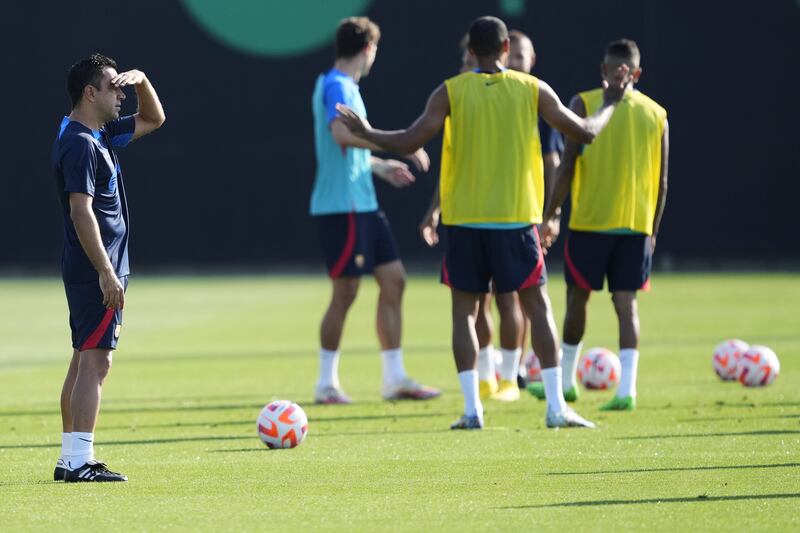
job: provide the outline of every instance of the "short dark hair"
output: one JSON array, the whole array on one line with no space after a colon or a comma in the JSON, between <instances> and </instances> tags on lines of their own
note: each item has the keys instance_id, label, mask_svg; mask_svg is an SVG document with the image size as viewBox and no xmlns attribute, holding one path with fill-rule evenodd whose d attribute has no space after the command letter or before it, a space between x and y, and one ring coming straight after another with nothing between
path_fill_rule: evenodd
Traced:
<instances>
[{"instance_id":1,"label":"short dark hair","mask_svg":"<svg viewBox=\"0 0 800 533\"><path fill-rule=\"evenodd\" d=\"M379 27L367 17L349 17L341 21L336 31L335 44L335 52L336 58L349 58L355 56L360 52L370 43L375 43L379 41L381 35Z\"/></svg>"},{"instance_id":2,"label":"short dark hair","mask_svg":"<svg viewBox=\"0 0 800 533\"><path fill-rule=\"evenodd\" d=\"M469 46L477 56L489 56L501 52L503 44L509 38L507 28L504 22L497 17L485 16L477 19L471 24L469 32Z\"/></svg>"},{"instance_id":3,"label":"short dark hair","mask_svg":"<svg viewBox=\"0 0 800 533\"><path fill-rule=\"evenodd\" d=\"M109 67L115 69L117 68L117 64L113 59L98 53L94 53L87 57L80 60L71 66L67 75L67 89L73 109L79 104L82 98L84 88L89 84L99 89L100 80L104 69Z\"/></svg>"},{"instance_id":4,"label":"short dark hair","mask_svg":"<svg viewBox=\"0 0 800 533\"><path fill-rule=\"evenodd\" d=\"M623 38L611 42L606 46L605 53L605 57L613 57L629 61L635 66L639 66L641 57L639 48L635 41Z\"/></svg>"}]
</instances>

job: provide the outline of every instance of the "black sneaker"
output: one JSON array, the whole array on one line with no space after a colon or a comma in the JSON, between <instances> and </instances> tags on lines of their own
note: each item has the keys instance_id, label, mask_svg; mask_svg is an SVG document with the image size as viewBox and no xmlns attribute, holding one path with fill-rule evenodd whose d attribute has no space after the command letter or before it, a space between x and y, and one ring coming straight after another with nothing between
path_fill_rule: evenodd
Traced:
<instances>
[{"instance_id":1,"label":"black sneaker","mask_svg":"<svg viewBox=\"0 0 800 533\"><path fill-rule=\"evenodd\" d=\"M523 376L519 375L517 377L517 384L519 389L524 390L526 389L527 385L526 379Z\"/></svg>"},{"instance_id":2,"label":"black sneaker","mask_svg":"<svg viewBox=\"0 0 800 533\"><path fill-rule=\"evenodd\" d=\"M60 458L59 458L55 467L54 472L54 481L64 481L67 468L66 467L66 463Z\"/></svg>"},{"instance_id":3,"label":"black sneaker","mask_svg":"<svg viewBox=\"0 0 800 533\"><path fill-rule=\"evenodd\" d=\"M64 479L66 483L75 482L123 482L128 481L128 476L108 470L104 463L95 461L89 461L82 466L72 470L67 470Z\"/></svg>"}]
</instances>

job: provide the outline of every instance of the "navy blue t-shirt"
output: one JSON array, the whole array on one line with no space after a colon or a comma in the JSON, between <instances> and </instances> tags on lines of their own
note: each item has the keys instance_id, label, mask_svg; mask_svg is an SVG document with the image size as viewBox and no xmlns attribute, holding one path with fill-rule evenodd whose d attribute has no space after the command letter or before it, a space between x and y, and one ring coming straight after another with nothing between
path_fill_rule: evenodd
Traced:
<instances>
[{"instance_id":1,"label":"navy blue t-shirt","mask_svg":"<svg viewBox=\"0 0 800 533\"><path fill-rule=\"evenodd\" d=\"M564 146L563 137L559 131L552 129L548 123L540 118L538 122L542 152L543 155L555 152L562 154L564 150Z\"/></svg>"},{"instance_id":2,"label":"navy blue t-shirt","mask_svg":"<svg viewBox=\"0 0 800 533\"><path fill-rule=\"evenodd\" d=\"M113 148L124 147L131 141L135 128L135 118L130 115L108 123L99 131L92 130L80 123L64 116L53 148L52 165L63 213L64 231L64 245L62 259L62 275L65 283L78 283L98 280L98 274L82 247L70 216L69 193L84 193L93 197L92 208L98 223L103 244L117 276L129 276L128 245L128 212L120 165Z\"/></svg>"}]
</instances>

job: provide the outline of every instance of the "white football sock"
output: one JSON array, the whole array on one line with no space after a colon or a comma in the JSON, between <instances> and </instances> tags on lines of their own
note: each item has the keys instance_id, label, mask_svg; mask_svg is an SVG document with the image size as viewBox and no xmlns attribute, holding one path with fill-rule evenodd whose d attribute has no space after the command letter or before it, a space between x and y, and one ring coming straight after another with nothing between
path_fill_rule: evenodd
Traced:
<instances>
[{"instance_id":1,"label":"white football sock","mask_svg":"<svg viewBox=\"0 0 800 533\"><path fill-rule=\"evenodd\" d=\"M519 371L519 364L521 352L521 348L518 348L510 350L501 348L502 360L500 371L501 379L515 382Z\"/></svg>"},{"instance_id":2,"label":"white football sock","mask_svg":"<svg viewBox=\"0 0 800 533\"><path fill-rule=\"evenodd\" d=\"M562 355L560 365L562 369L562 378L563 390L566 391L573 387L577 386L576 374L578 361L583 342L573 345L562 342Z\"/></svg>"},{"instance_id":3,"label":"white football sock","mask_svg":"<svg viewBox=\"0 0 800 533\"><path fill-rule=\"evenodd\" d=\"M320 370L319 379L316 386L320 389L333 386L338 388L340 385L338 375L338 366L340 354L339 350L332 351L321 348L319 353L320 357Z\"/></svg>"},{"instance_id":4,"label":"white football sock","mask_svg":"<svg viewBox=\"0 0 800 533\"><path fill-rule=\"evenodd\" d=\"M483 408L479 397L478 380L478 374L476 370L460 371L458 375L464 399L465 408L464 411L465 415L483 417Z\"/></svg>"},{"instance_id":5,"label":"white football sock","mask_svg":"<svg viewBox=\"0 0 800 533\"><path fill-rule=\"evenodd\" d=\"M79 432L73 432L72 435L71 453L69 457L69 468L73 470L82 466L88 462L94 460L94 451L93 447L94 437L93 433Z\"/></svg>"},{"instance_id":6,"label":"white football sock","mask_svg":"<svg viewBox=\"0 0 800 533\"><path fill-rule=\"evenodd\" d=\"M556 413L561 412L567 409L566 403L563 396L562 387L562 368L557 366L541 370L545 391L547 407L548 411Z\"/></svg>"},{"instance_id":7,"label":"white football sock","mask_svg":"<svg viewBox=\"0 0 800 533\"><path fill-rule=\"evenodd\" d=\"M383 383L389 385L395 385L401 382L406 376L403 360L403 353L400 347L395 349L385 350L381 351L381 356L383 372Z\"/></svg>"},{"instance_id":8,"label":"white football sock","mask_svg":"<svg viewBox=\"0 0 800 533\"><path fill-rule=\"evenodd\" d=\"M476 367L477 367L478 379L482 381L489 381L495 378L495 369L494 350L493 346L490 344L485 347L480 349L478 353Z\"/></svg>"},{"instance_id":9,"label":"white football sock","mask_svg":"<svg viewBox=\"0 0 800 533\"><path fill-rule=\"evenodd\" d=\"M65 463L67 463L71 454L72 433L62 433L62 437L61 452L60 459Z\"/></svg>"},{"instance_id":10,"label":"white football sock","mask_svg":"<svg viewBox=\"0 0 800 533\"><path fill-rule=\"evenodd\" d=\"M636 385L638 366L639 353L637 349L620 349L621 374L620 383L615 396L622 398L629 396L636 397Z\"/></svg>"}]
</instances>

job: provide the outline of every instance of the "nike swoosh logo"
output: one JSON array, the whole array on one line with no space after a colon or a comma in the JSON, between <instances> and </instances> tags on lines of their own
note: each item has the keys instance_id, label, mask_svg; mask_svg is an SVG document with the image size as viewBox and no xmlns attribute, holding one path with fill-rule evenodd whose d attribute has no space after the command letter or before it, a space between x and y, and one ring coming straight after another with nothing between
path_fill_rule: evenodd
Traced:
<instances>
[{"instance_id":1,"label":"nike swoosh logo","mask_svg":"<svg viewBox=\"0 0 800 533\"><path fill-rule=\"evenodd\" d=\"M485 81L485 86L491 86L496 84L500 82L499 81L495 81L491 82L487 81L486 83Z\"/></svg>"},{"instance_id":2,"label":"nike swoosh logo","mask_svg":"<svg viewBox=\"0 0 800 533\"><path fill-rule=\"evenodd\" d=\"M83 438L79 438L79 440L81 440L85 442L92 442L92 440L88 440Z\"/></svg>"}]
</instances>

